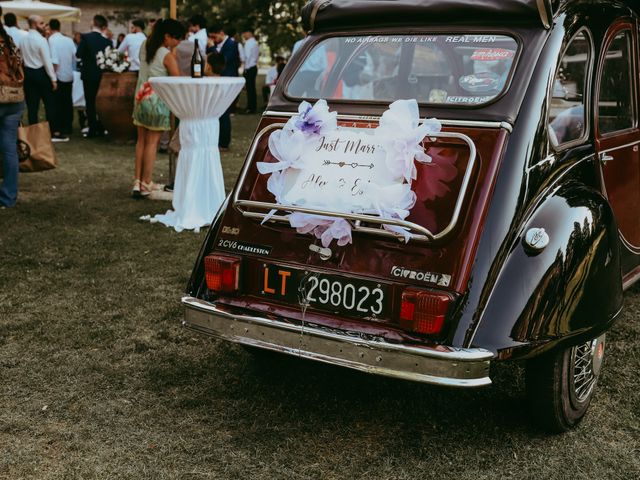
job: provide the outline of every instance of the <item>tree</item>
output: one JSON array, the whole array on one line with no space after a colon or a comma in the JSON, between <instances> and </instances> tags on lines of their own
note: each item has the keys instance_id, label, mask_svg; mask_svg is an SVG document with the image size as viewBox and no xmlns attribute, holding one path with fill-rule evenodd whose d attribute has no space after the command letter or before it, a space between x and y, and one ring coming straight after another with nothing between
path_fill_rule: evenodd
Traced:
<instances>
[{"instance_id":1,"label":"tree","mask_svg":"<svg viewBox=\"0 0 640 480\"><path fill-rule=\"evenodd\" d=\"M179 13L182 18L187 18L194 14L202 14L209 22L218 22L235 27L239 32L246 28L252 28L260 39L268 45L272 53L283 53L290 52L293 45L303 34L301 23L301 10L307 0L183 0L179 0Z\"/></svg>"}]
</instances>

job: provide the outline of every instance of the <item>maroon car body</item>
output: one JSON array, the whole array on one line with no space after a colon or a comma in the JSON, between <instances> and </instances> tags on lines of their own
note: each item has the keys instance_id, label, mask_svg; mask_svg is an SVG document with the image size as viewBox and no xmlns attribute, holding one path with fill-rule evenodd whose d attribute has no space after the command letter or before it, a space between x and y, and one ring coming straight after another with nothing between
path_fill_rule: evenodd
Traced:
<instances>
[{"instance_id":1,"label":"maroon car body","mask_svg":"<svg viewBox=\"0 0 640 480\"><path fill-rule=\"evenodd\" d=\"M566 430L578 424L590 403L604 354L604 334L621 312L623 287L633 284L640 271L640 187L640 131L638 127L638 20L629 8L615 2L416 0L386 1L320 0L305 7L309 37L291 59L262 118L236 186L212 224L183 301L186 327L246 346L267 349L374 373L440 385L471 387L490 384L490 362L517 359L526 360L528 396L535 416L551 430ZM410 231L409 240L382 227L386 222L372 215L322 211L312 206L278 204L257 164L278 162L269 149L269 138L298 113L300 101L326 99L343 129L374 129L392 100L416 97L422 117L437 117L443 132L425 137L422 146L433 162L417 165L417 177L411 184L418 201L401 225ZM287 221L292 211L347 219L353 230L352 244L324 246L312 235L298 233ZM412 46L398 49L391 81L365 74L373 55L354 45L364 38L382 37L381 43L419 43L429 36L437 46L425 53ZM431 58L435 50L462 60L448 71L416 70L416 58ZM311 85L303 74L320 50L325 73ZM497 68L496 58L509 58L508 67ZM328 292L324 303L315 298L320 290ZM488 41L488 47L469 44ZM494 95L483 94L495 85Z\"/></svg>"}]
</instances>

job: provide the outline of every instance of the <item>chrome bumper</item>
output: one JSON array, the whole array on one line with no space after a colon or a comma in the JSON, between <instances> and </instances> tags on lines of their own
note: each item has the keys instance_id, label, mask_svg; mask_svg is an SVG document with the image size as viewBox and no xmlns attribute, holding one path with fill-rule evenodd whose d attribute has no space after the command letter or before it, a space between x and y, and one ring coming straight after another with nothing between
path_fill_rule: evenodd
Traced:
<instances>
[{"instance_id":1,"label":"chrome bumper","mask_svg":"<svg viewBox=\"0 0 640 480\"><path fill-rule=\"evenodd\" d=\"M191 297L183 297L182 302L185 307L184 326L195 331L240 344L271 350L375 374L432 384L456 387L478 387L490 384L489 367L493 354L484 349L461 349L441 346L437 348L412 346L387 343L380 340L366 340L341 331L327 331L312 327L302 327L281 321L253 316L232 314L217 307L213 304Z\"/></svg>"}]
</instances>

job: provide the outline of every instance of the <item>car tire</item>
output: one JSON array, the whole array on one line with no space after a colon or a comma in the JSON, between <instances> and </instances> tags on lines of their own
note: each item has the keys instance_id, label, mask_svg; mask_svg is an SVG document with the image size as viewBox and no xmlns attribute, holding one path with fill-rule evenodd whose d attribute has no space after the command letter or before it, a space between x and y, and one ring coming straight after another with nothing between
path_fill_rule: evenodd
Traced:
<instances>
[{"instance_id":1,"label":"car tire","mask_svg":"<svg viewBox=\"0 0 640 480\"><path fill-rule=\"evenodd\" d=\"M527 398L532 418L536 425L551 433L561 433L575 428L583 418L591 402L600 373L604 357L605 335L584 343L567 348L553 351L527 361L525 372Z\"/></svg>"}]
</instances>

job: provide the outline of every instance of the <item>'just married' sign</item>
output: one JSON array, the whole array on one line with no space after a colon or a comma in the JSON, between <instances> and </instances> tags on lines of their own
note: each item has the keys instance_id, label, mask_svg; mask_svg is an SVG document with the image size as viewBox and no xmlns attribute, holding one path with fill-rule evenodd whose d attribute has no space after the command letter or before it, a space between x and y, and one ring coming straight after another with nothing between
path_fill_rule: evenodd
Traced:
<instances>
[{"instance_id":1,"label":"'just married' sign","mask_svg":"<svg viewBox=\"0 0 640 480\"><path fill-rule=\"evenodd\" d=\"M387 167L385 160L386 156L384 149L377 140L373 130L350 128L338 128L337 130L313 137L306 144L301 160L295 169L291 169L285 172L285 186L282 199L288 204L304 206L344 212L365 212L373 209L373 200L370 196L367 187L372 184L381 187L402 183L402 179L395 178Z\"/></svg>"},{"instance_id":2,"label":"'just married' sign","mask_svg":"<svg viewBox=\"0 0 640 480\"><path fill-rule=\"evenodd\" d=\"M300 206L325 211L314 213L291 212L288 216L289 223L301 234L311 233L321 240L323 246L327 247L335 239L340 246L351 243L352 223L346 219L334 216L329 212L370 214L383 219L404 220L409 216L417 198L410 185L417 177L416 161L426 163L432 160L424 151L423 140L430 134L440 132L441 124L435 119L420 121L417 100L399 100L391 104L381 117L375 129L338 127L337 112L330 112L326 101L318 100L314 106L304 101L300 104L297 115L292 116L283 127L269 136L269 150L276 162L257 162L256 166L260 174L268 175L267 188L278 204ZM410 238L408 227L384 223L382 228L400 235L407 242ZM272 209L265 217L263 222L269 221L278 209Z\"/></svg>"}]
</instances>

